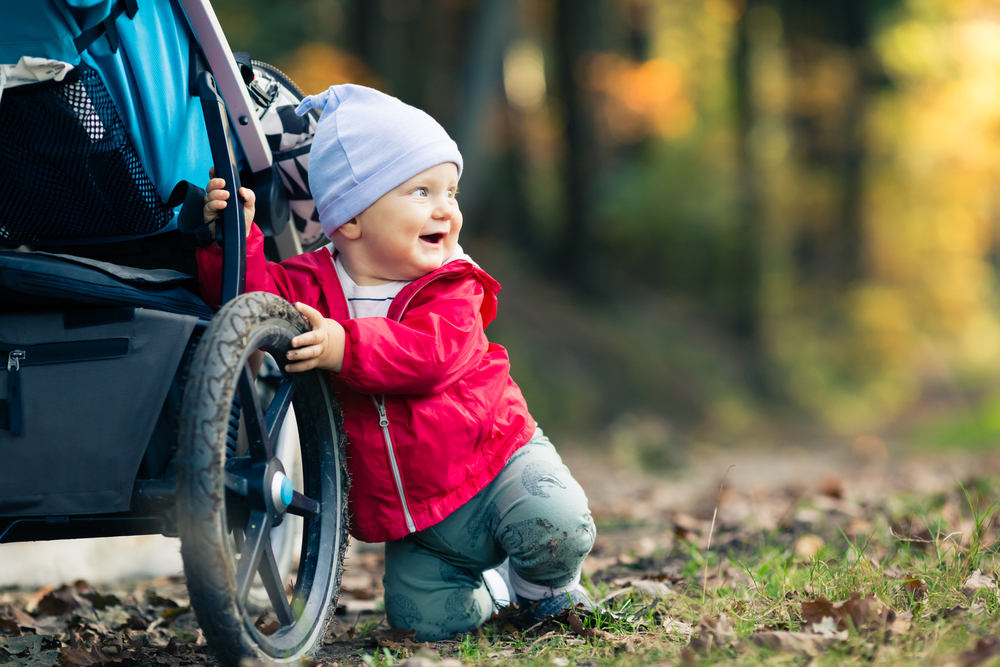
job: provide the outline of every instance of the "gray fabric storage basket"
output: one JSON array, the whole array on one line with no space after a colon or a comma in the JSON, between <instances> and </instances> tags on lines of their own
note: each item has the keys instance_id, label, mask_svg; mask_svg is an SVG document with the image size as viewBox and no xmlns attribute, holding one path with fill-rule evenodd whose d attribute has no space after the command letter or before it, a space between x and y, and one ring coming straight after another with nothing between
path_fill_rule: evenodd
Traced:
<instances>
[{"instance_id":1,"label":"gray fabric storage basket","mask_svg":"<svg viewBox=\"0 0 1000 667\"><path fill-rule=\"evenodd\" d=\"M128 510L137 471L175 373L198 318L138 308L111 308L57 313L0 314L0 399L7 412L0 428L0 516L43 516L109 513ZM20 429L10 423L20 407ZM15 350L26 352L22 359L10 359Z\"/></svg>"}]
</instances>

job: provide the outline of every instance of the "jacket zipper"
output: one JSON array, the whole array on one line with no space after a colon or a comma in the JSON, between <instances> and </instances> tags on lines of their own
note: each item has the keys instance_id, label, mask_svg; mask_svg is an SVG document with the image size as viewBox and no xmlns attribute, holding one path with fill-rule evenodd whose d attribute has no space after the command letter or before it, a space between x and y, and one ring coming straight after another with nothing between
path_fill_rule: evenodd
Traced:
<instances>
[{"instance_id":1,"label":"jacket zipper","mask_svg":"<svg viewBox=\"0 0 1000 667\"><path fill-rule=\"evenodd\" d=\"M408 530L411 533L416 532L415 524L410 513L402 484L401 475L395 454L388 426L389 426L385 405L385 396L384 393L379 401L374 395L370 395L379 414L379 425L382 430L396 487L402 506ZM437 279L436 277L423 284L413 292L401 308L395 320L400 321L411 300L423 287Z\"/></svg>"},{"instance_id":2,"label":"jacket zipper","mask_svg":"<svg viewBox=\"0 0 1000 667\"><path fill-rule=\"evenodd\" d=\"M411 533L416 532L415 524L410 513L403 489L402 484L401 476L395 455L388 426L389 424L385 407L385 395L383 394L380 402L373 394L371 397L376 406L379 416L379 424L382 430L398 494L400 498L408 530Z\"/></svg>"},{"instance_id":3,"label":"jacket zipper","mask_svg":"<svg viewBox=\"0 0 1000 667\"><path fill-rule=\"evenodd\" d=\"M395 454L388 426L389 426L385 405L385 395L383 394L380 401L371 395L379 416L379 425L382 429L397 491L401 502L408 530L411 533L416 532L416 527L409 510L402 484L401 475ZM414 290L400 309L395 321L399 322L415 295L427 285L442 277L435 276Z\"/></svg>"}]
</instances>

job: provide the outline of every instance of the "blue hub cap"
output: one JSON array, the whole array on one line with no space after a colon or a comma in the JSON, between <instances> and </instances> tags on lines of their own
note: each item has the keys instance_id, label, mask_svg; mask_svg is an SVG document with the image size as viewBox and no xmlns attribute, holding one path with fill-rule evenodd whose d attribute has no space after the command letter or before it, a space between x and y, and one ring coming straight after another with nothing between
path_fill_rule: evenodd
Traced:
<instances>
[{"instance_id":1,"label":"blue hub cap","mask_svg":"<svg viewBox=\"0 0 1000 667\"><path fill-rule=\"evenodd\" d=\"M271 500L275 508L279 512L284 512L292 502L294 497L294 490L292 482L284 473L277 471L271 479L270 488Z\"/></svg>"}]
</instances>

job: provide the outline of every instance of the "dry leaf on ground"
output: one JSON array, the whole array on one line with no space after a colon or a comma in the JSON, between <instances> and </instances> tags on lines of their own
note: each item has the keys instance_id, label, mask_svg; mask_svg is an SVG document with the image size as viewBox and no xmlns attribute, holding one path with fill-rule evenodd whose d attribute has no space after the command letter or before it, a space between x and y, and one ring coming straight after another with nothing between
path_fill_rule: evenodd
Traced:
<instances>
[{"instance_id":1,"label":"dry leaf on ground","mask_svg":"<svg viewBox=\"0 0 1000 667\"><path fill-rule=\"evenodd\" d=\"M972 667L979 664L996 655L1000 654L1000 638L995 635L991 635L977 641L976 646L972 649L961 654L961 664L965 667Z\"/></svg>"},{"instance_id":2,"label":"dry leaf on ground","mask_svg":"<svg viewBox=\"0 0 1000 667\"><path fill-rule=\"evenodd\" d=\"M838 630L848 630L852 628L858 632L871 632L885 629L897 634L907 631L912 614L900 615L873 594L862 596L854 591L849 599L835 604L822 597L814 601L802 603L801 612L803 620L809 624L822 624L824 618L831 618L836 622Z\"/></svg>"},{"instance_id":3,"label":"dry leaf on ground","mask_svg":"<svg viewBox=\"0 0 1000 667\"><path fill-rule=\"evenodd\" d=\"M981 569L976 569L970 576L963 586L962 590L964 595L971 600L981 589L996 590L996 585L992 576L982 573Z\"/></svg>"},{"instance_id":4,"label":"dry leaf on ground","mask_svg":"<svg viewBox=\"0 0 1000 667\"><path fill-rule=\"evenodd\" d=\"M805 632L781 631L766 631L749 635L748 639L759 646L775 651L785 653L803 654L815 657L839 640L835 637Z\"/></svg>"},{"instance_id":5,"label":"dry leaf on ground","mask_svg":"<svg viewBox=\"0 0 1000 667\"><path fill-rule=\"evenodd\" d=\"M793 549L796 555L807 559L811 559L818 555L825 545L825 541L818 535L809 534L801 536L795 543Z\"/></svg>"},{"instance_id":6,"label":"dry leaf on ground","mask_svg":"<svg viewBox=\"0 0 1000 667\"><path fill-rule=\"evenodd\" d=\"M689 645L691 649L711 653L714 649L728 646L734 643L736 637L726 615L721 614L717 617L704 617L698 625Z\"/></svg>"}]
</instances>

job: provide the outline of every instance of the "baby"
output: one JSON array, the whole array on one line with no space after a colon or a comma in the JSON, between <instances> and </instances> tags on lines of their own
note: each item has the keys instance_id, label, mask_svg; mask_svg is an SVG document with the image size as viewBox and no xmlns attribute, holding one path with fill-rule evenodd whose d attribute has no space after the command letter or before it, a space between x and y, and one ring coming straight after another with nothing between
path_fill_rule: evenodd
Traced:
<instances>
[{"instance_id":1,"label":"baby","mask_svg":"<svg viewBox=\"0 0 1000 667\"><path fill-rule=\"evenodd\" d=\"M457 243L463 220L456 197L463 162L456 144L430 115L371 88L342 84L302 101L300 115L312 108L322 111L311 152L309 180L329 246L275 264L264 260L262 234L253 224L248 235L247 291L267 291L292 301L313 329L293 339L286 370L296 372L317 368L329 371L343 408L351 486L349 497L352 536L366 542L385 542L385 611L391 627L416 630L421 640L436 640L476 628L489 618L495 605L483 574L509 560L509 583L520 607L536 618L588 600L580 584L580 566L593 545L595 530L584 493L531 416L519 388L510 377L507 350L488 341L484 329L496 317L498 283L468 257ZM219 294L222 261L219 247L199 249L199 272L206 297ZM210 180L204 213L207 221L216 217L229 198L221 179ZM253 193L240 191L248 221L253 219Z\"/></svg>"}]
</instances>

